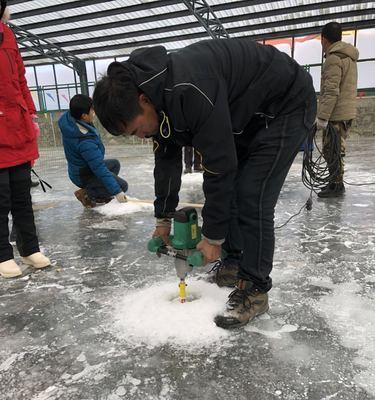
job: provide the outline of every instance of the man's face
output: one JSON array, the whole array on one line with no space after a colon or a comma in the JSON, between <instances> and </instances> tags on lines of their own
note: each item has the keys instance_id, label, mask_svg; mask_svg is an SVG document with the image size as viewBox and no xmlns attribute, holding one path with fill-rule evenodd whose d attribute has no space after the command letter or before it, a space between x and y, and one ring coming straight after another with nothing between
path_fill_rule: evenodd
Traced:
<instances>
[{"instance_id":1,"label":"man's face","mask_svg":"<svg viewBox=\"0 0 375 400\"><path fill-rule=\"evenodd\" d=\"M142 112L138 115L131 121L124 126L124 135L136 136L142 139L155 135L158 131L159 127L159 118L154 106L148 98L142 93L139 97L139 102Z\"/></svg>"},{"instance_id":2,"label":"man's face","mask_svg":"<svg viewBox=\"0 0 375 400\"><path fill-rule=\"evenodd\" d=\"M323 51L323 53L326 53L327 50L330 45L330 43L325 37L321 36L321 43Z\"/></svg>"}]
</instances>

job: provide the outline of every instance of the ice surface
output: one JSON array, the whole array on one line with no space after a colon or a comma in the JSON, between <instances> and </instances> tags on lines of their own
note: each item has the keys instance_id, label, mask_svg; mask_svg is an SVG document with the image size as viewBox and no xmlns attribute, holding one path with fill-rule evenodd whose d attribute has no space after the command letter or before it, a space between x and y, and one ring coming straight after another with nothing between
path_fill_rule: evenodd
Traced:
<instances>
[{"instance_id":1,"label":"ice surface","mask_svg":"<svg viewBox=\"0 0 375 400\"><path fill-rule=\"evenodd\" d=\"M177 303L177 279L172 259L147 253L146 246L155 224L151 206L129 210L126 204L111 212L116 200L107 205L108 213L85 209L73 196L74 186L69 183L64 166L46 169L42 176L54 186L46 195L39 188L33 189L36 223L43 251L52 259L53 267L42 271L30 271L22 279L0 280L0 400L198 400L275 400L375 400L374 378L375 204L375 186L346 186L346 194L343 198L322 200L314 196L312 212L304 210L282 229L277 230L269 312L241 329L229 332L218 329L212 322L213 315L224 307L228 291L203 282L204 270L197 268L187 280L188 288L197 298L188 304ZM108 157L120 158L124 175L129 183L131 196L152 200L154 195L152 182L153 156L151 152L139 154L134 146L107 148ZM348 182L359 183L375 181L375 139L356 138L348 142L345 177ZM301 183L301 155L294 163L280 196L275 216L277 226L299 210L310 194ZM202 173L182 176L181 202L203 203Z\"/></svg>"},{"instance_id":2,"label":"ice surface","mask_svg":"<svg viewBox=\"0 0 375 400\"><path fill-rule=\"evenodd\" d=\"M354 360L365 369L354 377L355 381L369 392L375 395L375 292L365 295L361 294L363 288L355 281L348 282L332 286L333 292L322 297L317 303L316 307L318 311L326 320L332 330L338 334L343 345L348 348L355 349L358 357Z\"/></svg>"}]
</instances>

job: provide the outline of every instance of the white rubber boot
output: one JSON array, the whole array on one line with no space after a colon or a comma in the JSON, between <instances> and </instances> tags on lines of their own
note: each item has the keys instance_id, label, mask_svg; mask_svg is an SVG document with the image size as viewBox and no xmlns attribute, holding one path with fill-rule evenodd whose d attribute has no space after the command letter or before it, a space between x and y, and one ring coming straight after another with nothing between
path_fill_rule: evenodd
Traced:
<instances>
[{"instance_id":1,"label":"white rubber boot","mask_svg":"<svg viewBox=\"0 0 375 400\"><path fill-rule=\"evenodd\" d=\"M16 277L22 275L22 271L20 267L17 264L14 259L12 259L0 263L0 273L2 277L7 278L11 278Z\"/></svg>"},{"instance_id":2,"label":"white rubber boot","mask_svg":"<svg viewBox=\"0 0 375 400\"><path fill-rule=\"evenodd\" d=\"M39 269L47 267L51 265L51 263L49 259L40 252L36 252L26 257L22 257L23 262L28 265L30 265L34 267Z\"/></svg>"}]
</instances>

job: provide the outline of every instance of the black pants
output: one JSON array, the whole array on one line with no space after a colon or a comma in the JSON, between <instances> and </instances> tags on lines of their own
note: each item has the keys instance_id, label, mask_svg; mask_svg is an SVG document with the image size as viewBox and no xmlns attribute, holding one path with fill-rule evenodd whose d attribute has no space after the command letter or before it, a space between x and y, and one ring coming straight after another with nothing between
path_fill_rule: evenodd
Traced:
<instances>
[{"instance_id":1,"label":"black pants","mask_svg":"<svg viewBox=\"0 0 375 400\"><path fill-rule=\"evenodd\" d=\"M26 163L18 166L8 168L0 169L0 262L6 261L14 258L13 253L13 249L9 242L9 235L8 216L11 211L13 220L13 225L16 230L16 241L17 247L21 256L25 257L39 251L39 247L34 220L30 191L31 183L30 171L31 171L30 163Z\"/></svg>"},{"instance_id":2,"label":"black pants","mask_svg":"<svg viewBox=\"0 0 375 400\"><path fill-rule=\"evenodd\" d=\"M99 199L106 199L112 197L112 196L108 191L101 180L99 179L89 170L81 175L82 187L86 190L89 197L94 200ZM116 180L119 184L123 192L126 192L128 188L128 183L123 179L118 176L120 169L120 162L116 159L108 159L103 161L108 169L113 175Z\"/></svg>"},{"instance_id":3,"label":"black pants","mask_svg":"<svg viewBox=\"0 0 375 400\"><path fill-rule=\"evenodd\" d=\"M239 278L253 282L254 287L263 292L270 290L272 286L270 275L272 268L275 242L274 231L274 211L283 184L294 159L311 126L315 116L315 104L288 115L280 116L273 120L263 121L258 127L250 126L248 130L258 129L254 132L243 132L244 136L248 135L253 138L249 144L248 140L244 140L244 144L237 147L239 162L239 168L235 185L235 193L232 203L232 216L228 234L223 247L232 256L241 254ZM237 141L241 143L241 137Z\"/></svg>"}]
</instances>

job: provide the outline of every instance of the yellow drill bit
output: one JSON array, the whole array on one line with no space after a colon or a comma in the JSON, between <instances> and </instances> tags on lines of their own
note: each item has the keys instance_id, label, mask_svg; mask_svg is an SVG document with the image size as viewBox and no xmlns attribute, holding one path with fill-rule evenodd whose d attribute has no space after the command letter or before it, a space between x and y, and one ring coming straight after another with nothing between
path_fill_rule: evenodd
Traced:
<instances>
[{"instance_id":1,"label":"yellow drill bit","mask_svg":"<svg viewBox=\"0 0 375 400\"><path fill-rule=\"evenodd\" d=\"M186 286L187 286L184 279L181 279L179 285L179 297L180 303L185 303L186 301Z\"/></svg>"}]
</instances>

